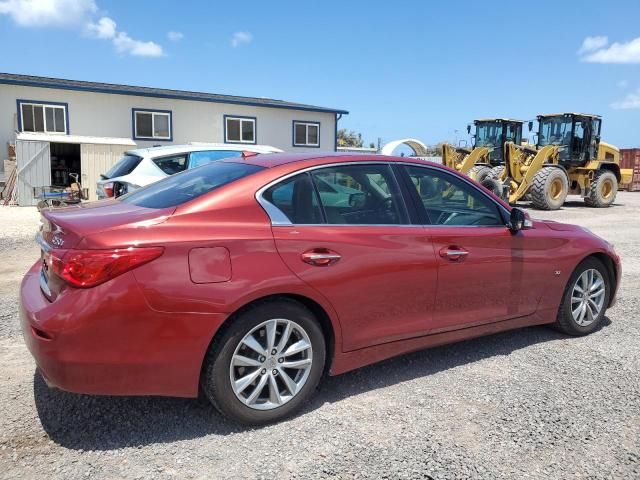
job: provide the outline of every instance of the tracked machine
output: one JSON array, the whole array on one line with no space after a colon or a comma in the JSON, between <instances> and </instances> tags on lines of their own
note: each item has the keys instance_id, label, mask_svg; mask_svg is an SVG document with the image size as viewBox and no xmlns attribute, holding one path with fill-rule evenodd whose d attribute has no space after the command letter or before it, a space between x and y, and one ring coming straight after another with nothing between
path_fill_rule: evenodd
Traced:
<instances>
[{"instance_id":1,"label":"tracked machine","mask_svg":"<svg viewBox=\"0 0 640 480\"><path fill-rule=\"evenodd\" d=\"M536 209L555 210L563 205L568 194L577 194L582 196L586 204L593 207L608 207L614 202L619 184L630 180L632 172L620 168L620 152L618 148L600 140L602 118L596 115L573 113L561 113L537 116L538 126L536 146L521 145L514 142L506 142L504 149L504 166L494 169L491 174L480 182L512 204L526 196ZM530 131L534 122L529 122Z\"/></svg>"},{"instance_id":2,"label":"tracked machine","mask_svg":"<svg viewBox=\"0 0 640 480\"><path fill-rule=\"evenodd\" d=\"M488 119L478 119L474 121L473 148L469 148L447 144L443 144L443 164L468 176L481 183L487 178L499 176L500 171L491 169L497 169L504 164L504 145L508 142L521 143L523 122L518 120L499 118L492 118ZM471 125L467 125L467 132L471 134Z\"/></svg>"}]
</instances>

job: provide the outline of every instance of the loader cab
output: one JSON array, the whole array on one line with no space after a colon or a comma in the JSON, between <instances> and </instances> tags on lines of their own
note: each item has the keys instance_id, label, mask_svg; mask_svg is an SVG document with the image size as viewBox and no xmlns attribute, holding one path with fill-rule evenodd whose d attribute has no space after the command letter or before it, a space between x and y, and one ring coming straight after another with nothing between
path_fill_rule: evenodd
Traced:
<instances>
[{"instance_id":1,"label":"loader cab","mask_svg":"<svg viewBox=\"0 0 640 480\"><path fill-rule=\"evenodd\" d=\"M597 158L598 148L600 140L601 120L599 116L583 114L565 113L566 114L544 115L538 116L538 132L537 147L540 148L549 145L560 146L559 157L560 163L567 167L581 166L593 159Z\"/></svg>"},{"instance_id":2,"label":"loader cab","mask_svg":"<svg viewBox=\"0 0 640 480\"><path fill-rule=\"evenodd\" d=\"M489 156L492 165L499 165L504 163L504 144L507 142L513 142L519 145L522 139L522 121L506 119L482 119L474 121L475 133L473 136L474 142L474 147L487 147L491 150ZM469 125L468 129L469 133L471 129Z\"/></svg>"}]
</instances>

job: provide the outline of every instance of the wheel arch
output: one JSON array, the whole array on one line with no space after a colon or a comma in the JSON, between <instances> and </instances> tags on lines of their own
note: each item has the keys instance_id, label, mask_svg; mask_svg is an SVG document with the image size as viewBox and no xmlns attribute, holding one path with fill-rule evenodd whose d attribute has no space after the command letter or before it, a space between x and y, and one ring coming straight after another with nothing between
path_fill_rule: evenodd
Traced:
<instances>
[{"instance_id":1,"label":"wheel arch","mask_svg":"<svg viewBox=\"0 0 640 480\"><path fill-rule=\"evenodd\" d=\"M621 176L620 166L618 164L614 163L606 163L602 162L604 163L600 163L598 170L603 171L601 170L610 171L615 175L618 182L619 183L620 182L622 177Z\"/></svg>"},{"instance_id":2,"label":"wheel arch","mask_svg":"<svg viewBox=\"0 0 640 480\"><path fill-rule=\"evenodd\" d=\"M201 370L201 376L204 370L207 353L223 335L228 328L232 325L234 319L243 312L252 307L258 304L268 302L275 302L279 300L292 300L304 306L311 311L319 323L325 339L326 355L325 368L324 366L325 373L329 371L333 362L336 352L336 345L341 345L340 329L332 317L324 306L318 301L306 295L299 293L290 293L272 293L257 297L247 301L238 307L231 313L228 316L216 331L211 339L202 359Z\"/></svg>"}]
</instances>

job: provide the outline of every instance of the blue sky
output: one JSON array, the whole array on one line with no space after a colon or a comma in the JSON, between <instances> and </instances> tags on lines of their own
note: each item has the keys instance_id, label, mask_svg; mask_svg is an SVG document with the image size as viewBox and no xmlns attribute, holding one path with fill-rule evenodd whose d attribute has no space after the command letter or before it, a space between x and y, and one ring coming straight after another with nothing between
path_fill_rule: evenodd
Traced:
<instances>
[{"instance_id":1,"label":"blue sky","mask_svg":"<svg viewBox=\"0 0 640 480\"><path fill-rule=\"evenodd\" d=\"M458 138L466 138L465 125L475 117L506 116L529 120L539 113L579 110L603 115L603 138L622 147L640 146L640 1L525 2L457 1L340 1L220 2L214 1L0 0L0 71L67 78L283 99L349 110L339 126L361 132L367 142L412 137L431 143Z\"/></svg>"}]
</instances>

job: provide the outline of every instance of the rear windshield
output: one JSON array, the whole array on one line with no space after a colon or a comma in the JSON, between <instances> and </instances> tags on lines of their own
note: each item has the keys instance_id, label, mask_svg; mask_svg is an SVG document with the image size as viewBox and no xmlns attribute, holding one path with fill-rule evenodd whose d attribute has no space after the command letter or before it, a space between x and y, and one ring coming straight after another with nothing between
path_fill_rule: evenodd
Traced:
<instances>
[{"instance_id":1,"label":"rear windshield","mask_svg":"<svg viewBox=\"0 0 640 480\"><path fill-rule=\"evenodd\" d=\"M181 173L152 184L146 187L123 196L119 198L120 201L148 208L166 208L182 204L230 183L264 169L264 167L242 163L214 162L196 169L190 169Z\"/></svg>"},{"instance_id":2,"label":"rear windshield","mask_svg":"<svg viewBox=\"0 0 640 480\"><path fill-rule=\"evenodd\" d=\"M135 169L142 159L143 158L138 156L132 155L126 155L118 161L114 166L103 175L107 178L114 178L126 175L130 173Z\"/></svg>"}]
</instances>

